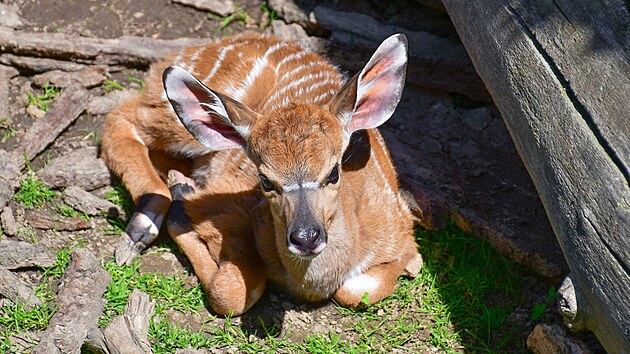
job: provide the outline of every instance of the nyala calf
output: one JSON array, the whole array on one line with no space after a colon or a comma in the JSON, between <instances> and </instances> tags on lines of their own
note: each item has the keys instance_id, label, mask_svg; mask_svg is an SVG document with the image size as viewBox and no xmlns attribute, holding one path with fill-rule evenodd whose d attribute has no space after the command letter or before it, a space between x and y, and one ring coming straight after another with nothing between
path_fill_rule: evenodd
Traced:
<instances>
[{"instance_id":1,"label":"nyala calf","mask_svg":"<svg viewBox=\"0 0 630 354\"><path fill-rule=\"evenodd\" d=\"M112 171L121 178L137 206L115 255L119 264L130 263L145 246L155 239L165 216L169 232L191 263L216 313L241 315L260 299L268 278L297 296L312 302L333 297L341 305L351 307L377 302L390 295L409 261L420 257L413 237L412 215L398 188L397 178L386 144L376 128L390 118L400 100L405 80L408 44L403 34L386 38L360 72L347 81L336 68L319 55L273 37L246 33L205 46L189 48L151 67L143 92L129 99L108 116L102 135L102 156ZM174 191L175 199L182 199L184 208L171 207L172 195L165 181L170 170L180 171L171 176L189 176L193 182Z\"/></svg>"}]
</instances>

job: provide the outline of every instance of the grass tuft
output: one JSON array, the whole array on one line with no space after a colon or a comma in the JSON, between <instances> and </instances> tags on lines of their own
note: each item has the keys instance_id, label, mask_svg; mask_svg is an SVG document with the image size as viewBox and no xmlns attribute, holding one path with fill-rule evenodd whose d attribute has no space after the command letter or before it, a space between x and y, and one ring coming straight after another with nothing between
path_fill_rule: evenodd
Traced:
<instances>
[{"instance_id":1,"label":"grass tuft","mask_svg":"<svg viewBox=\"0 0 630 354\"><path fill-rule=\"evenodd\" d=\"M28 104L33 105L42 110L48 113L48 106L58 97L62 90L61 88L53 87L46 83L42 89L41 93L28 92Z\"/></svg>"},{"instance_id":2,"label":"grass tuft","mask_svg":"<svg viewBox=\"0 0 630 354\"><path fill-rule=\"evenodd\" d=\"M40 208L47 202L55 198L60 198L60 195L53 191L44 183L31 175L22 181L18 191L13 196L13 200L25 206Z\"/></svg>"},{"instance_id":3,"label":"grass tuft","mask_svg":"<svg viewBox=\"0 0 630 354\"><path fill-rule=\"evenodd\" d=\"M54 303L55 295L52 290L52 284L60 279L65 272L70 260L71 250L75 248L77 244L65 245L65 247L57 253L57 258L54 265L46 268L42 268L43 276L39 286L35 290L35 295L43 301L42 305L36 307L32 310L28 310L24 308L23 304L13 302L0 308L0 345L0 352L7 353L13 352L9 338L16 335L24 335L29 331L35 331L44 330L48 325L50 319L56 310Z\"/></svg>"}]
</instances>

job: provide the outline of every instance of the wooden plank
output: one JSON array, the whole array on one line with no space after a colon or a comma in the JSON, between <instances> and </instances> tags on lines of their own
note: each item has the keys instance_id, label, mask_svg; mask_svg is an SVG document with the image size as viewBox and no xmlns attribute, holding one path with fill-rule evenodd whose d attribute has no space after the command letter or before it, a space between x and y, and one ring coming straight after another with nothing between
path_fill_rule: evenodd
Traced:
<instances>
[{"instance_id":1,"label":"wooden plank","mask_svg":"<svg viewBox=\"0 0 630 354\"><path fill-rule=\"evenodd\" d=\"M573 284L562 289L561 298L573 300L572 305L563 309L567 324L576 328L588 328L594 332L608 352L630 352L630 212L630 194L628 173L630 153L627 109L630 85L628 58L625 50L630 47L627 32L630 20L626 6L622 0L607 0L598 2L537 0L526 2L515 0L492 0L481 2L458 0L444 0L445 5L476 68L501 112L522 158L537 188L571 271L568 283Z\"/></svg>"}]
</instances>

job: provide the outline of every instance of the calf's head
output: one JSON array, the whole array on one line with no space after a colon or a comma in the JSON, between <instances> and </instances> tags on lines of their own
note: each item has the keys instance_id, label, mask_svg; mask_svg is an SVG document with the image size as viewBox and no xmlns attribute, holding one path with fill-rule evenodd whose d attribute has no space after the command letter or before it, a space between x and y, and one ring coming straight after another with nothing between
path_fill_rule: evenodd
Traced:
<instances>
[{"instance_id":1,"label":"calf's head","mask_svg":"<svg viewBox=\"0 0 630 354\"><path fill-rule=\"evenodd\" d=\"M255 112L240 102L207 87L182 68L174 66L166 69L163 76L165 91L178 117L191 134L202 144L212 150L243 148L258 168L261 189L269 203L277 230L281 230L277 244L299 258L309 259L319 254L326 246L329 235L327 231L339 207L338 193L343 186L342 157L349 143L351 134L358 130L377 127L389 119L399 102L404 85L407 59L407 43L404 35L393 35L382 43L362 71L349 80L325 106L300 103L293 103L270 112Z\"/></svg>"}]
</instances>

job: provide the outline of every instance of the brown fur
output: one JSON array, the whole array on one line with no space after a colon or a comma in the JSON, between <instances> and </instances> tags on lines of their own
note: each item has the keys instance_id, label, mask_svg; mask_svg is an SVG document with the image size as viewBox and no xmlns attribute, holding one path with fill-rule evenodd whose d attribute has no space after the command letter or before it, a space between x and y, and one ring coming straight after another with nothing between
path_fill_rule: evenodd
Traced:
<instances>
[{"instance_id":1,"label":"brown fur","mask_svg":"<svg viewBox=\"0 0 630 354\"><path fill-rule=\"evenodd\" d=\"M185 229L170 228L171 235L190 260L214 310L222 314L241 314L252 306L261 296L268 277L294 294L311 301L333 297L343 306L358 307L365 293L350 285L349 279L362 274L371 277L378 285L368 293L370 302L376 302L390 295L407 262L417 253L412 233L412 217L399 193L396 174L386 147L377 129L358 131L348 142L338 119L326 105L343 84L343 79L337 69L319 56L292 45L280 46L268 56L258 75L247 85L248 77L256 63L271 47L279 45L279 40L254 34L245 34L203 47L189 48L153 66L148 75L144 92L131 98L109 115L103 132L102 155L111 170L121 177L136 203L146 194L160 195L167 199L150 205L150 212L165 215L171 195L164 181L168 169L176 169L193 178L198 187L184 204L193 226ZM214 71L205 85L221 93L238 96L241 103L260 114L251 127L246 153L237 149L210 152L183 127L164 98L161 75L166 67L174 64L182 66L201 81ZM307 191L305 201L326 230L328 244L321 253L311 260L299 259L288 251L285 243L288 224L298 211L293 193L261 192L259 185L258 173L266 175L278 188L308 181L319 181L323 187ZM339 183L325 185L329 172L343 158ZM297 58L277 66L283 59L300 52ZM365 75L376 76L377 71Z\"/></svg>"}]
</instances>

